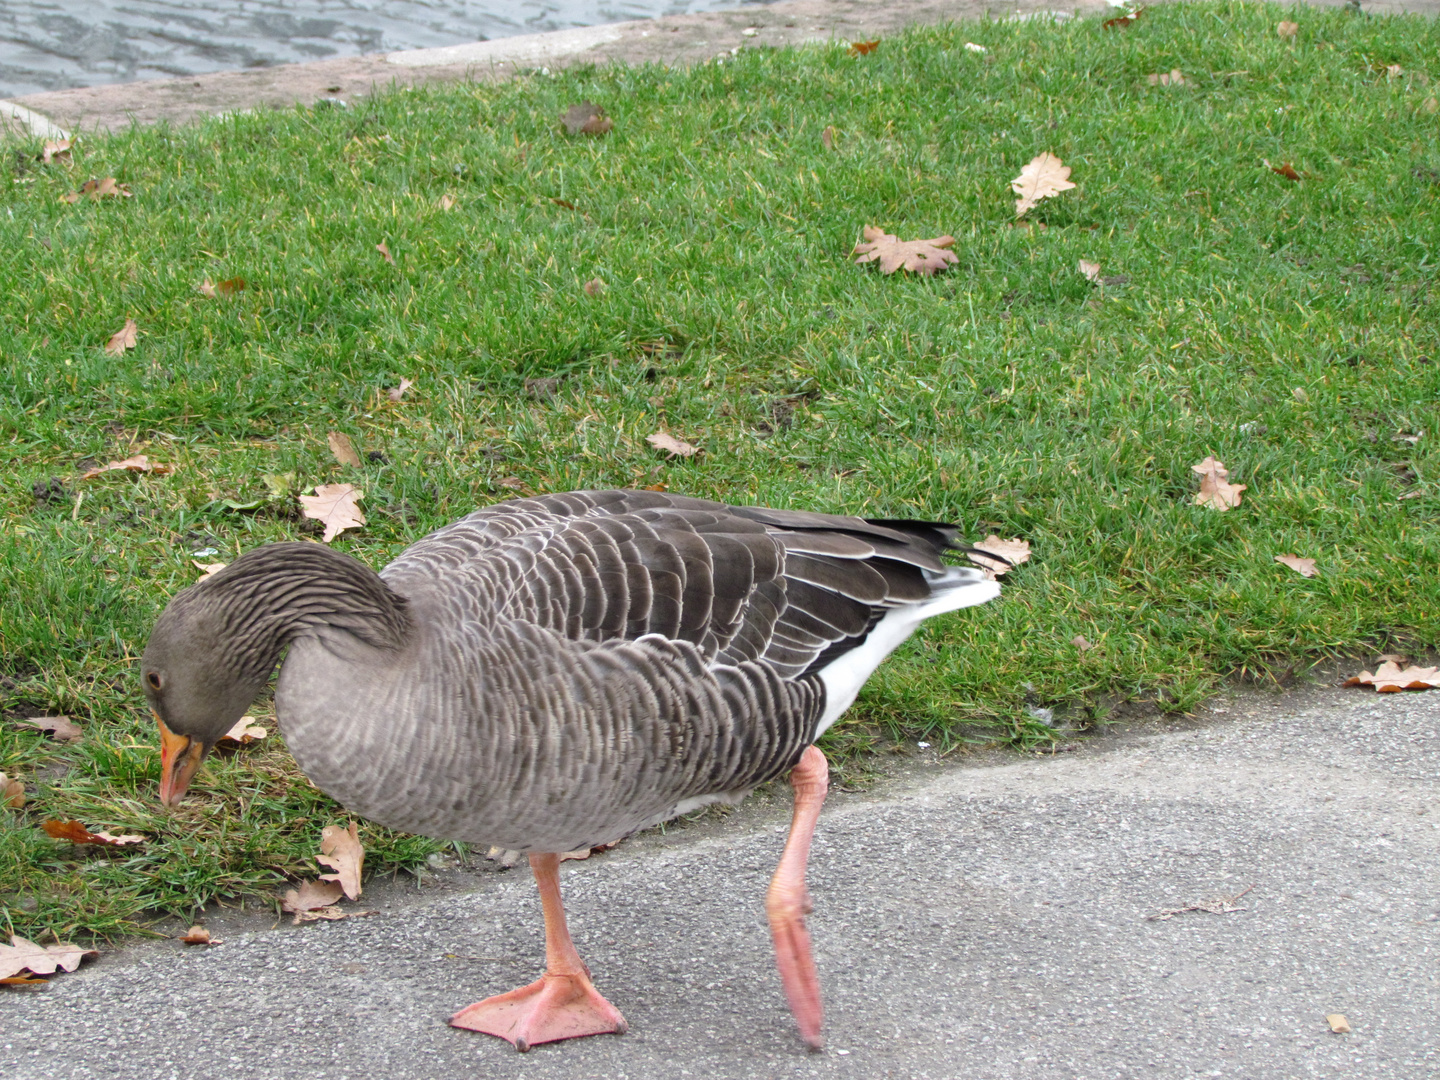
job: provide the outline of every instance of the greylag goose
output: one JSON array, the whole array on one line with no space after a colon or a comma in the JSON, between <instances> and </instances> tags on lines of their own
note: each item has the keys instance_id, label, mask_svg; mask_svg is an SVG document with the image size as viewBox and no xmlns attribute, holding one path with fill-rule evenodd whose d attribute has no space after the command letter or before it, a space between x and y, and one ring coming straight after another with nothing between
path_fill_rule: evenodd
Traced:
<instances>
[{"instance_id":1,"label":"greylag goose","mask_svg":"<svg viewBox=\"0 0 1440 1080\"><path fill-rule=\"evenodd\" d=\"M535 983L463 1008L450 1023L507 1039L522 1051L542 1042L626 1030L623 1015L597 991L568 934L558 884L559 853L603 844L714 802L736 802L759 785L788 773L795 797L791 831L765 902L782 983L804 1040L821 1045L820 993L804 918L811 908L804 881L809 845L827 788L827 760L813 742L848 708L871 673L926 617L985 602L999 591L979 570L942 564L941 554L958 548L952 525L737 506L651 491L589 491L514 500L484 508L416 542L380 572L316 542L263 545L174 597L155 625L142 660L143 687L161 728L163 804L179 802L206 753L244 714L282 660L274 702L287 745L310 780L350 810L394 829L527 852L540 891L546 927L546 972Z\"/></svg>"}]
</instances>

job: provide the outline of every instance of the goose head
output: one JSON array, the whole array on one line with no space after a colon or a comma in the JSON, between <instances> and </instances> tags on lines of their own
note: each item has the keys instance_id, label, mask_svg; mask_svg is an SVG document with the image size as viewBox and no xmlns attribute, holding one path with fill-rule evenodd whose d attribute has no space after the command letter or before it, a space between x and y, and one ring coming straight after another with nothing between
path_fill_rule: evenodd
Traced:
<instances>
[{"instance_id":1,"label":"goose head","mask_svg":"<svg viewBox=\"0 0 1440 1080\"><path fill-rule=\"evenodd\" d=\"M171 807L179 803L208 751L239 721L264 686L269 667L257 676L257 664L247 662L244 645L229 629L229 622L215 605L185 601L204 596L199 588L178 595L157 621L142 658L141 673L143 689L159 726L162 753L161 802Z\"/></svg>"}]
</instances>

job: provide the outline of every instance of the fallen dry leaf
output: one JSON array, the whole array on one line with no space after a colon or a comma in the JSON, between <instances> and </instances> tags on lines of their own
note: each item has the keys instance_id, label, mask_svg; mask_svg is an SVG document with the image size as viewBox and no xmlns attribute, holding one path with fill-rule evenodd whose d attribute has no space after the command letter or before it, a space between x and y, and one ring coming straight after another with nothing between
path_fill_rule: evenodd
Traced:
<instances>
[{"instance_id":1,"label":"fallen dry leaf","mask_svg":"<svg viewBox=\"0 0 1440 1080\"><path fill-rule=\"evenodd\" d=\"M191 926L188 931L176 939L187 945L217 945L224 943L218 939L213 939L207 929L201 925L197 924Z\"/></svg>"},{"instance_id":2,"label":"fallen dry leaf","mask_svg":"<svg viewBox=\"0 0 1440 1080\"><path fill-rule=\"evenodd\" d=\"M699 448L683 440L677 438L665 432L661 431L646 437L647 443L660 450L665 451L674 456L691 457L699 452Z\"/></svg>"},{"instance_id":3,"label":"fallen dry leaf","mask_svg":"<svg viewBox=\"0 0 1440 1080\"><path fill-rule=\"evenodd\" d=\"M332 431L327 434L328 446L338 463L346 466L361 467L361 460L352 441L348 436L342 433Z\"/></svg>"},{"instance_id":4,"label":"fallen dry leaf","mask_svg":"<svg viewBox=\"0 0 1440 1080\"><path fill-rule=\"evenodd\" d=\"M0 771L0 804L11 809L21 809L25 806L27 799L26 791L23 783L17 779L9 777L4 773Z\"/></svg>"},{"instance_id":5,"label":"fallen dry leaf","mask_svg":"<svg viewBox=\"0 0 1440 1080\"><path fill-rule=\"evenodd\" d=\"M357 900L361 893L361 873L364 857L364 849L358 838L358 824L352 820L346 829L339 826L327 826L322 830L321 853L316 860L330 867L337 873L320 875L320 880L338 882L347 898Z\"/></svg>"},{"instance_id":6,"label":"fallen dry leaf","mask_svg":"<svg viewBox=\"0 0 1440 1080\"><path fill-rule=\"evenodd\" d=\"M1263 164L1272 171L1293 182L1299 182L1303 177L1293 167L1291 163L1287 162L1280 165L1273 165L1266 159L1262 159Z\"/></svg>"},{"instance_id":7,"label":"fallen dry leaf","mask_svg":"<svg viewBox=\"0 0 1440 1080\"><path fill-rule=\"evenodd\" d=\"M1102 27L1106 29L1115 29L1127 27L1139 19L1145 8L1137 8L1122 15L1107 20L1102 23Z\"/></svg>"},{"instance_id":8,"label":"fallen dry leaf","mask_svg":"<svg viewBox=\"0 0 1440 1080\"><path fill-rule=\"evenodd\" d=\"M1326 1021L1333 1033L1349 1033L1351 1029L1347 1019L1344 1014L1327 1014Z\"/></svg>"},{"instance_id":9,"label":"fallen dry leaf","mask_svg":"<svg viewBox=\"0 0 1440 1080\"><path fill-rule=\"evenodd\" d=\"M297 917L302 913L334 905L341 897L343 893L341 886L331 881L307 881L302 882L299 890L288 890L284 895L282 902L283 910L297 915L296 923L301 920Z\"/></svg>"},{"instance_id":10,"label":"fallen dry leaf","mask_svg":"<svg viewBox=\"0 0 1440 1080\"><path fill-rule=\"evenodd\" d=\"M324 525L323 542L328 543L343 531L365 525L367 520L357 504L363 496L363 491L349 484L316 485L313 496L298 496L304 517L321 521Z\"/></svg>"},{"instance_id":11,"label":"fallen dry leaf","mask_svg":"<svg viewBox=\"0 0 1440 1080\"><path fill-rule=\"evenodd\" d=\"M605 282L601 279L597 277L585 282L582 286L582 291L589 296L597 296L601 294L605 291Z\"/></svg>"},{"instance_id":12,"label":"fallen dry leaf","mask_svg":"<svg viewBox=\"0 0 1440 1080\"><path fill-rule=\"evenodd\" d=\"M572 850L560 854L560 861L588 859L593 853L602 853L610 850L617 846L622 841L620 841ZM498 852L501 850L493 847L491 852ZM515 851L513 854L518 858L520 853ZM513 865L514 862L507 864L502 861L502 865ZM509 855L511 852L503 852L502 855Z\"/></svg>"},{"instance_id":13,"label":"fallen dry leaf","mask_svg":"<svg viewBox=\"0 0 1440 1080\"><path fill-rule=\"evenodd\" d=\"M1192 471L1201 476L1201 486L1193 501L1197 505L1208 506L1220 511L1225 511L1241 503L1241 493L1248 485L1232 485L1228 483L1229 473L1222 463L1210 456L1192 467Z\"/></svg>"},{"instance_id":14,"label":"fallen dry leaf","mask_svg":"<svg viewBox=\"0 0 1440 1080\"><path fill-rule=\"evenodd\" d=\"M456 197L446 192L439 200L439 208L443 211L448 211L454 207L457 203Z\"/></svg>"},{"instance_id":15,"label":"fallen dry leaf","mask_svg":"<svg viewBox=\"0 0 1440 1080\"><path fill-rule=\"evenodd\" d=\"M1312 558L1304 558L1291 554L1283 554L1274 556L1274 561L1290 568L1308 578L1317 576L1316 560Z\"/></svg>"},{"instance_id":16,"label":"fallen dry leaf","mask_svg":"<svg viewBox=\"0 0 1440 1080\"><path fill-rule=\"evenodd\" d=\"M823 149L829 151L834 149L835 137L835 128L832 126L828 126L822 131L821 138L821 142Z\"/></svg>"},{"instance_id":17,"label":"fallen dry leaf","mask_svg":"<svg viewBox=\"0 0 1440 1080\"><path fill-rule=\"evenodd\" d=\"M204 296L211 298L224 298L229 297L246 288L246 280L242 277L236 277L212 283L208 277L203 279L198 291Z\"/></svg>"},{"instance_id":18,"label":"fallen dry leaf","mask_svg":"<svg viewBox=\"0 0 1440 1080\"><path fill-rule=\"evenodd\" d=\"M1101 264L1083 259L1078 260L1078 270L1086 279L1093 283L1100 283L1101 279Z\"/></svg>"},{"instance_id":19,"label":"fallen dry leaf","mask_svg":"<svg viewBox=\"0 0 1440 1080\"><path fill-rule=\"evenodd\" d=\"M388 400L394 403L400 402L403 398L407 390L415 385L414 381L401 376L398 386L387 389L387 396Z\"/></svg>"},{"instance_id":20,"label":"fallen dry leaf","mask_svg":"<svg viewBox=\"0 0 1440 1080\"><path fill-rule=\"evenodd\" d=\"M1019 197L1016 201L1016 217L1023 216L1041 200L1075 187L1074 183L1068 180L1072 170L1056 156L1048 152L1042 152L1023 167L1019 176L1011 181L1012 191Z\"/></svg>"},{"instance_id":21,"label":"fallen dry leaf","mask_svg":"<svg viewBox=\"0 0 1440 1080\"><path fill-rule=\"evenodd\" d=\"M375 249L380 253L387 264L391 265L395 265L395 261L392 256L386 243L382 241L375 245Z\"/></svg>"},{"instance_id":22,"label":"fallen dry leaf","mask_svg":"<svg viewBox=\"0 0 1440 1080\"><path fill-rule=\"evenodd\" d=\"M1078 648L1082 653L1087 652L1094 648L1094 645L1081 635L1077 635L1069 642Z\"/></svg>"},{"instance_id":23,"label":"fallen dry leaf","mask_svg":"<svg viewBox=\"0 0 1440 1080\"><path fill-rule=\"evenodd\" d=\"M855 56L867 55L875 51L880 43L879 39L867 42L852 42L849 47L848 51L850 55Z\"/></svg>"},{"instance_id":24,"label":"fallen dry leaf","mask_svg":"<svg viewBox=\"0 0 1440 1080\"><path fill-rule=\"evenodd\" d=\"M1185 81L1181 71L1177 69L1173 69L1169 72L1152 73L1147 76L1147 81L1150 86L1161 86L1184 85Z\"/></svg>"},{"instance_id":25,"label":"fallen dry leaf","mask_svg":"<svg viewBox=\"0 0 1440 1080\"><path fill-rule=\"evenodd\" d=\"M90 479L110 471L125 471L137 473L152 473L156 475L168 475L172 470L170 466L159 463L151 462L147 455L139 455L120 461L112 461L103 466L92 468L78 478L82 480Z\"/></svg>"},{"instance_id":26,"label":"fallen dry leaf","mask_svg":"<svg viewBox=\"0 0 1440 1080\"><path fill-rule=\"evenodd\" d=\"M996 534L991 534L981 541L971 546L965 555L983 570L986 577L993 580L1006 573L1030 559L1030 542L1018 538L1002 539ZM987 554L1000 557L996 559L985 558Z\"/></svg>"},{"instance_id":27,"label":"fallen dry leaf","mask_svg":"<svg viewBox=\"0 0 1440 1080\"><path fill-rule=\"evenodd\" d=\"M43 164L49 164L53 161L57 161L68 166L72 164L71 155L73 141L69 139L61 139L59 140L47 140L43 145L40 159Z\"/></svg>"},{"instance_id":28,"label":"fallen dry leaf","mask_svg":"<svg viewBox=\"0 0 1440 1080\"><path fill-rule=\"evenodd\" d=\"M1296 37L1299 28L1298 23L1286 20L1278 23L1276 28L1277 34L1281 39L1292 39Z\"/></svg>"},{"instance_id":29,"label":"fallen dry leaf","mask_svg":"<svg viewBox=\"0 0 1440 1080\"><path fill-rule=\"evenodd\" d=\"M1165 921L1177 915L1192 912L1204 912L1214 914L1226 914L1247 910L1242 907L1236 906L1236 902L1256 887L1252 885L1230 897L1219 897L1173 909L1164 909L1158 913L1147 917L1151 921Z\"/></svg>"},{"instance_id":30,"label":"fallen dry leaf","mask_svg":"<svg viewBox=\"0 0 1440 1080\"><path fill-rule=\"evenodd\" d=\"M103 350L110 355L121 356L126 350L135 348L137 343L137 325L134 318L126 319L124 326L109 338Z\"/></svg>"},{"instance_id":31,"label":"fallen dry leaf","mask_svg":"<svg viewBox=\"0 0 1440 1080\"><path fill-rule=\"evenodd\" d=\"M518 850L491 846L484 857L488 860L498 862L502 868L509 869L516 865L524 855Z\"/></svg>"},{"instance_id":32,"label":"fallen dry leaf","mask_svg":"<svg viewBox=\"0 0 1440 1080\"><path fill-rule=\"evenodd\" d=\"M202 571L201 578L213 576L229 564L221 563L207 563L192 559L192 564L197 568Z\"/></svg>"},{"instance_id":33,"label":"fallen dry leaf","mask_svg":"<svg viewBox=\"0 0 1440 1080\"><path fill-rule=\"evenodd\" d=\"M947 249L954 243L954 238L948 235L926 240L900 241L897 236L886 233L881 229L867 225L863 229L864 242L858 243L852 252L858 265L878 261L882 274L891 274L902 268L910 272L933 276L959 261L957 255Z\"/></svg>"},{"instance_id":34,"label":"fallen dry leaf","mask_svg":"<svg viewBox=\"0 0 1440 1080\"><path fill-rule=\"evenodd\" d=\"M570 106L564 116L562 121L569 135L573 136L581 134L601 135L613 130L613 121L607 117L604 108L587 101Z\"/></svg>"},{"instance_id":35,"label":"fallen dry leaf","mask_svg":"<svg viewBox=\"0 0 1440 1080\"><path fill-rule=\"evenodd\" d=\"M267 737L269 731L264 727L256 723L254 717L248 716L243 717L217 741L217 746L229 746L234 747L243 746Z\"/></svg>"},{"instance_id":36,"label":"fallen dry leaf","mask_svg":"<svg viewBox=\"0 0 1440 1080\"><path fill-rule=\"evenodd\" d=\"M127 185L118 183L112 176L101 179L89 179L78 190L59 196L62 202L73 204L83 196L87 196L94 200L109 197L131 198L132 194Z\"/></svg>"},{"instance_id":37,"label":"fallen dry leaf","mask_svg":"<svg viewBox=\"0 0 1440 1080\"><path fill-rule=\"evenodd\" d=\"M553 197L549 200L554 204L570 210L576 210L578 209L574 203L564 198Z\"/></svg>"},{"instance_id":38,"label":"fallen dry leaf","mask_svg":"<svg viewBox=\"0 0 1440 1080\"><path fill-rule=\"evenodd\" d=\"M1372 674L1366 670L1340 684L1345 687L1373 685L1379 693L1394 693L1406 690L1425 690L1440 686L1440 668L1409 666L1403 669L1395 661L1386 661Z\"/></svg>"},{"instance_id":39,"label":"fallen dry leaf","mask_svg":"<svg viewBox=\"0 0 1440 1080\"><path fill-rule=\"evenodd\" d=\"M1440 110L1440 99L1434 96L1431 96L1424 100L1419 107L1420 111L1432 116L1433 114Z\"/></svg>"},{"instance_id":40,"label":"fallen dry leaf","mask_svg":"<svg viewBox=\"0 0 1440 1080\"><path fill-rule=\"evenodd\" d=\"M8 979L27 969L37 975L47 975L59 970L71 972L77 969L82 961L99 955L98 951L83 949L71 943L57 943L46 948L17 935L12 934L10 946L0 945L0 978Z\"/></svg>"},{"instance_id":41,"label":"fallen dry leaf","mask_svg":"<svg viewBox=\"0 0 1440 1080\"><path fill-rule=\"evenodd\" d=\"M103 846L126 846L144 842L146 838L140 835L121 835L117 836L105 831L92 833L78 821L50 819L42 822L42 829L53 838L79 844L91 844Z\"/></svg>"},{"instance_id":42,"label":"fallen dry leaf","mask_svg":"<svg viewBox=\"0 0 1440 1080\"><path fill-rule=\"evenodd\" d=\"M35 727L56 741L68 743L77 743L83 740L83 731L66 716L34 717L25 718L19 722Z\"/></svg>"},{"instance_id":43,"label":"fallen dry leaf","mask_svg":"<svg viewBox=\"0 0 1440 1080\"><path fill-rule=\"evenodd\" d=\"M367 910L345 911L336 906L329 906L317 909L295 914L294 924L320 920L335 921L349 918L370 916L378 914L377 910Z\"/></svg>"},{"instance_id":44,"label":"fallen dry leaf","mask_svg":"<svg viewBox=\"0 0 1440 1080\"><path fill-rule=\"evenodd\" d=\"M1388 78L1397 78L1404 74L1404 68L1398 64L1391 64L1386 66L1385 70Z\"/></svg>"}]
</instances>

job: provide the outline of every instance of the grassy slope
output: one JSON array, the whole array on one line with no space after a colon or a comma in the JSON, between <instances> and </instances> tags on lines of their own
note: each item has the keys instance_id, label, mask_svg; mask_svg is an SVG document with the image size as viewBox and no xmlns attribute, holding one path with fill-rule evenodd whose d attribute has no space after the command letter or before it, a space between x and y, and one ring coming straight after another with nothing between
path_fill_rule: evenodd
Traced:
<instances>
[{"instance_id":1,"label":"grassy slope","mask_svg":"<svg viewBox=\"0 0 1440 1080\"><path fill-rule=\"evenodd\" d=\"M0 836L0 894L17 929L116 931L143 910L272 889L282 873L299 873L336 809L292 772L280 748L215 763L178 816L153 812L158 758L131 666L164 599L196 577L189 552L213 545L221 558L300 532L284 501L247 514L220 506L265 495L264 473L362 485L370 526L335 543L378 567L411 540L480 504L527 490L657 483L703 496L876 515L936 517L1031 540L1036 554L996 605L935 623L881 671L849 725L852 739L867 720L935 740L1046 736L1024 707L1049 704L1089 719L1128 696L1188 707L1224 673L1343 650L1440 642L1435 269L1440 160L1426 71L1440 44L1434 24L1303 10L1298 41L1277 39L1278 7L1156 7L1124 32L1090 22L974 25L913 32L858 60L837 47L751 53L690 72L618 68L388 94L363 102L83 140L72 171L6 154L0 218L0 683L9 715L65 711L86 723L87 741L62 750L9 724L0 728L0 769L31 782L32 804ZM953 233L960 265L939 279L885 278L844 258L867 222L908 237ZM1080 186L1030 213L1045 229L1014 228L1008 181L1042 149L1062 156ZM140 855L77 857L32 827L48 815L155 836ZM1224 514L1191 506L1191 464L1213 452L1248 486L1242 507ZM142 452L176 467L172 476L74 480L85 464ZM604 139L566 139L556 117L583 97L605 105L617 128ZM372 867L412 865L440 845L370 829ZM87 176L124 180L135 198L64 205L57 198ZM344 470L327 453L325 432L339 429L384 460ZM666 462L642 441L662 427L705 447L692 461ZM99 347L130 316L140 324L139 348L117 359ZM1081 257L1131 279L1100 294L1075 271ZM199 281L241 275L251 287L224 302L198 296ZM1270 561L1286 551L1318 558L1323 574L1308 581ZM556 397L526 396L526 379L563 377ZM1187 85L1150 88L1145 74L1179 67ZM1260 160L1291 161L1306 177L1293 185ZM30 485L54 476L66 490L38 503ZM404 375L417 383L398 406L382 395Z\"/></svg>"}]
</instances>

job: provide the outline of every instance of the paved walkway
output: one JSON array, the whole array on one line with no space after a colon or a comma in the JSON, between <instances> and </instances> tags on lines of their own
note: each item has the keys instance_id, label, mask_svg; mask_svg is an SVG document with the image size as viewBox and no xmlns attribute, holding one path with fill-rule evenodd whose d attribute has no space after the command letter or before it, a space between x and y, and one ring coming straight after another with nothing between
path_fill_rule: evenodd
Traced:
<instances>
[{"instance_id":1,"label":"paved walkway","mask_svg":"<svg viewBox=\"0 0 1440 1080\"><path fill-rule=\"evenodd\" d=\"M264 106L283 107L329 97L347 100L380 86L466 78L503 78L525 68L614 61L680 64L701 62L734 49L784 45L815 40L867 40L892 34L909 25L1054 12L1066 15L1106 10L1105 0L784 0L737 10L643 20L462 45L199 76L40 93L0 103L0 125L50 138L71 131L122 128L132 123L183 122L199 117ZM1440 0L1364 0L1363 9L1370 13L1416 12L1433 15L1440 10ZM1339 6L1336 0L1314 0L1324 6Z\"/></svg>"},{"instance_id":2,"label":"paved walkway","mask_svg":"<svg viewBox=\"0 0 1440 1080\"><path fill-rule=\"evenodd\" d=\"M0 994L0 1074L10 1080L213 1080L356 1080L778 1078L1084 1080L1188 1078L1414 1080L1440 1075L1440 692L1387 696L1328 690L1222 701L1201 722L1098 739L1074 753L1037 759L1003 755L963 765L917 762L868 793L835 795L822 818L812 864L813 930L827 1009L828 1050L809 1056L795 1036L773 968L761 901L783 839L787 799L761 796L726 819L639 838L563 871L573 930L601 988L629 1017L631 1033L538 1047L524 1057L496 1039L448 1028L444 1019L460 1005L533 978L544 953L538 902L526 872L450 874L444 884L365 897L381 914L349 922L273 928L238 915L210 922L226 943L201 952L166 941L107 956L39 992ZM1237 896L1223 915L1189 906ZM1326 1014L1346 1015L1351 1033L1332 1034Z\"/></svg>"}]
</instances>

